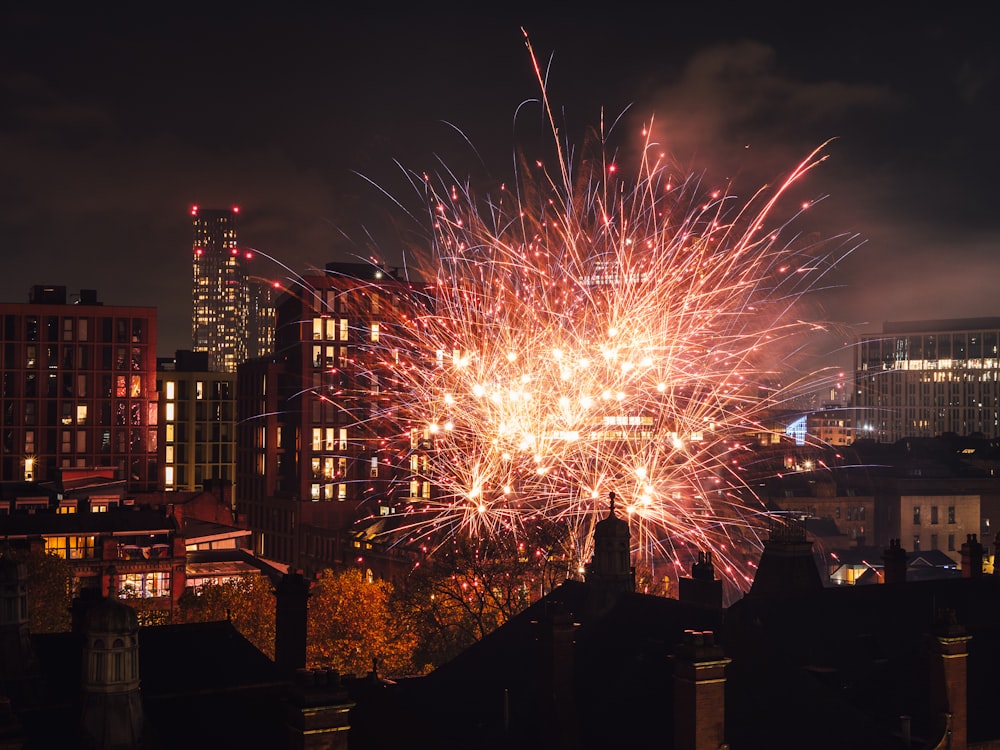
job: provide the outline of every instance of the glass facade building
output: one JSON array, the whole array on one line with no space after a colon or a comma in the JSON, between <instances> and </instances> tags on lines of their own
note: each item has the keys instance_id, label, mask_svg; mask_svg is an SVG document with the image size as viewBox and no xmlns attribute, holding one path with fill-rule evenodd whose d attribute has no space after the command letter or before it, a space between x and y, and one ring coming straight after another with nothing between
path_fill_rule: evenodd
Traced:
<instances>
[{"instance_id":1,"label":"glass facade building","mask_svg":"<svg viewBox=\"0 0 1000 750\"><path fill-rule=\"evenodd\" d=\"M867 334L861 337L856 348L855 379L855 430L857 439L870 439L880 442L895 442L906 437L931 437L947 433L966 436L977 434L992 438L1000 436L1000 318L884 323L882 334Z\"/></svg>"}]
</instances>

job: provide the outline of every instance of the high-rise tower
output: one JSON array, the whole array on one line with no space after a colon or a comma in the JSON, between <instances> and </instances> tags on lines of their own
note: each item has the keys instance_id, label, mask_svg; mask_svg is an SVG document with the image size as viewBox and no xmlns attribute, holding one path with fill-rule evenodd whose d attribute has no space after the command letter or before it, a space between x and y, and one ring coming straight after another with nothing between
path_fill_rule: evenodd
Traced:
<instances>
[{"instance_id":1,"label":"high-rise tower","mask_svg":"<svg viewBox=\"0 0 1000 750\"><path fill-rule=\"evenodd\" d=\"M194 206L191 210L193 235L192 350L208 352L210 371L235 372L236 366L247 359L248 316L250 305L247 266L252 254L241 250L237 245L237 220L239 209L207 210Z\"/></svg>"}]
</instances>

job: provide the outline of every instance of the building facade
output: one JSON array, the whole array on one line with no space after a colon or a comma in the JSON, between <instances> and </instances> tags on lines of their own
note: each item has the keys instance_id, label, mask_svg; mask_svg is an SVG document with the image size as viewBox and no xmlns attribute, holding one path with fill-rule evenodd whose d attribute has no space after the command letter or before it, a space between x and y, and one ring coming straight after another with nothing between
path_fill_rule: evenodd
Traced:
<instances>
[{"instance_id":1,"label":"building facade","mask_svg":"<svg viewBox=\"0 0 1000 750\"><path fill-rule=\"evenodd\" d=\"M168 623L177 614L180 597L186 585L186 551L176 518L161 507L138 507L125 498L105 496L113 487L100 484L92 491L62 493L30 483L0 483L0 547L23 552L43 552L67 560L70 591L73 595L87 589L93 589L105 595L128 599L138 611L143 625Z\"/></svg>"},{"instance_id":2,"label":"building facade","mask_svg":"<svg viewBox=\"0 0 1000 750\"><path fill-rule=\"evenodd\" d=\"M910 437L931 437L947 433L1000 437L1000 318L884 323L882 334L868 334L861 337L856 347L855 384L855 438L889 443Z\"/></svg>"},{"instance_id":3,"label":"building facade","mask_svg":"<svg viewBox=\"0 0 1000 750\"><path fill-rule=\"evenodd\" d=\"M208 352L210 371L235 372L237 366L247 359L269 353L273 339L273 284L251 273L255 252L238 246L237 235L238 206L228 209L205 209L195 206L191 208L192 226L192 350L198 352Z\"/></svg>"},{"instance_id":4,"label":"building facade","mask_svg":"<svg viewBox=\"0 0 1000 750\"><path fill-rule=\"evenodd\" d=\"M48 481L56 479L60 471L68 468L113 467L133 492L154 489L159 481L158 452L158 411L156 387L157 316L154 307L106 306L99 302L95 290L83 290L71 305L64 286L34 286L27 303L0 303L0 391L3 401L0 416L0 481Z\"/></svg>"},{"instance_id":5,"label":"building facade","mask_svg":"<svg viewBox=\"0 0 1000 750\"><path fill-rule=\"evenodd\" d=\"M179 351L172 360L159 360L157 382L160 418L163 426L162 450L163 486L166 491L200 491L207 480L219 479L231 482L235 481L236 374L232 372L213 372L208 370L208 352Z\"/></svg>"},{"instance_id":6,"label":"building facade","mask_svg":"<svg viewBox=\"0 0 1000 750\"><path fill-rule=\"evenodd\" d=\"M286 291L278 301L275 354L245 363L238 372L237 508L253 530L255 551L264 557L299 567L304 553L302 540L325 538L325 533L310 534L310 530L341 531L360 518L388 515L426 488L416 478L420 460L415 462L413 429L406 412L407 394L400 392L393 372L414 356L406 347L419 295L410 285L378 267L361 264L328 264L325 272L304 277L298 287ZM344 560L323 561L322 549L343 549L332 543L310 550L311 568Z\"/></svg>"}]
</instances>

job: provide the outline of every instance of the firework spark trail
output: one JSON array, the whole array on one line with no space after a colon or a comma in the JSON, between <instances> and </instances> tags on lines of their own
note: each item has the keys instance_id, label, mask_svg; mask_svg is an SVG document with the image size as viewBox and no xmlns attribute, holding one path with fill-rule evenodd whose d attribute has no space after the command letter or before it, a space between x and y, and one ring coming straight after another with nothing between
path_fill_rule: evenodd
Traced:
<instances>
[{"instance_id":1,"label":"firework spark trail","mask_svg":"<svg viewBox=\"0 0 1000 750\"><path fill-rule=\"evenodd\" d=\"M676 575L686 575L699 550L709 549L736 585L744 589L760 542L739 474L731 467L741 442L761 430L764 413L818 380L811 378L774 390L788 345L816 326L795 316L797 305L835 261L785 235L790 221L770 226L782 196L825 158L817 148L772 191L763 189L743 205L724 192L698 196L698 181L678 177L647 140L637 174L629 180L615 172L601 133L599 158L569 163L550 114L557 155L554 173L540 163L523 167L515 187L481 203L447 173L443 179L420 175L432 231L431 257L424 270L433 282L434 311L416 323L418 347L438 354L435 365L401 370L402 391L412 394L411 413L427 415L426 437L434 446L427 476L437 494L414 505L414 531L439 533L442 529L487 534L517 527L537 514L566 523L578 565L589 557L589 534L611 490L625 501L636 546L677 566Z\"/></svg>"},{"instance_id":2,"label":"firework spark trail","mask_svg":"<svg viewBox=\"0 0 1000 750\"><path fill-rule=\"evenodd\" d=\"M819 384L823 373L812 373L777 388L789 356L818 325L798 317L799 304L839 259L791 233L792 219L774 219L783 195L825 158L817 148L772 190L763 188L743 203L725 191L704 191L698 179L679 175L647 135L635 174L623 177L610 154L602 121L595 152L568 158L548 103L543 75L529 45L556 151L553 171L542 162L519 163L514 184L481 201L446 168L441 176L406 172L426 209L427 257L411 265L432 283L433 312L418 317L404 339L383 336L384 367L396 373L394 390L408 402L397 412L416 422L414 458L434 492L427 498L410 497L402 528L408 539L440 540L454 533L492 534L521 529L540 516L565 525L571 573L581 569L592 553L592 525L607 513L607 493L614 491L627 511L635 550L666 565L673 579L688 574L700 551L710 550L726 583L745 591L761 546L759 508L751 504L737 464L750 435L763 432L766 412ZM427 355L420 365L396 359L395 350L414 350ZM404 211L404 203L382 191Z\"/></svg>"}]
</instances>

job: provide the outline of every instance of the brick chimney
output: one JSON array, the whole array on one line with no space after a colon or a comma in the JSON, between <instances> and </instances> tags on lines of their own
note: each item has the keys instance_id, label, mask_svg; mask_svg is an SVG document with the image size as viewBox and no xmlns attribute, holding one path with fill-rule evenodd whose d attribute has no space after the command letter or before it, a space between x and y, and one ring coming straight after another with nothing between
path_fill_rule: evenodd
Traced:
<instances>
[{"instance_id":1,"label":"brick chimney","mask_svg":"<svg viewBox=\"0 0 1000 750\"><path fill-rule=\"evenodd\" d=\"M692 564L690 578L681 577L678 582L678 601L699 604L716 609L722 609L723 601L723 594L722 581L715 579L711 550L698 553L698 561Z\"/></svg>"},{"instance_id":2,"label":"brick chimney","mask_svg":"<svg viewBox=\"0 0 1000 750\"><path fill-rule=\"evenodd\" d=\"M276 604L275 623L275 663L291 673L306 666L306 656L309 583L300 572L286 573L275 589Z\"/></svg>"},{"instance_id":3,"label":"brick chimney","mask_svg":"<svg viewBox=\"0 0 1000 750\"><path fill-rule=\"evenodd\" d=\"M710 631L689 631L685 632L683 641L677 647L674 657L674 746L676 750L718 750L725 745L725 668L732 661L725 657L722 648L716 644L714 632Z\"/></svg>"},{"instance_id":4,"label":"brick chimney","mask_svg":"<svg viewBox=\"0 0 1000 750\"><path fill-rule=\"evenodd\" d=\"M347 689L343 686L339 673L333 670L309 670L302 668L295 672L286 711L290 750L347 750L350 725L350 711L356 705L349 697Z\"/></svg>"},{"instance_id":5,"label":"brick chimney","mask_svg":"<svg viewBox=\"0 0 1000 750\"><path fill-rule=\"evenodd\" d=\"M982 576L983 570L984 549L982 544L978 540L976 534L968 534L966 542L961 545L961 570L963 578L977 578Z\"/></svg>"},{"instance_id":6,"label":"brick chimney","mask_svg":"<svg viewBox=\"0 0 1000 750\"><path fill-rule=\"evenodd\" d=\"M938 612L938 620L931 634L929 711L932 719L940 717L942 740L950 750L967 750L968 643L971 638L962 625L958 624L954 610L947 609Z\"/></svg>"},{"instance_id":7,"label":"brick chimney","mask_svg":"<svg viewBox=\"0 0 1000 750\"><path fill-rule=\"evenodd\" d=\"M541 620L533 622L538 634L539 652L540 691L544 714L548 717L545 740L546 746L558 750L571 750L579 747L578 726L574 685L574 655L576 632L579 624L560 601L547 602L545 612Z\"/></svg>"},{"instance_id":8,"label":"brick chimney","mask_svg":"<svg viewBox=\"0 0 1000 750\"><path fill-rule=\"evenodd\" d=\"M884 549L882 557L883 563L883 582L887 584L894 583L902 583L906 581L907 558L906 551L902 548L899 538L891 539L888 547Z\"/></svg>"}]
</instances>

